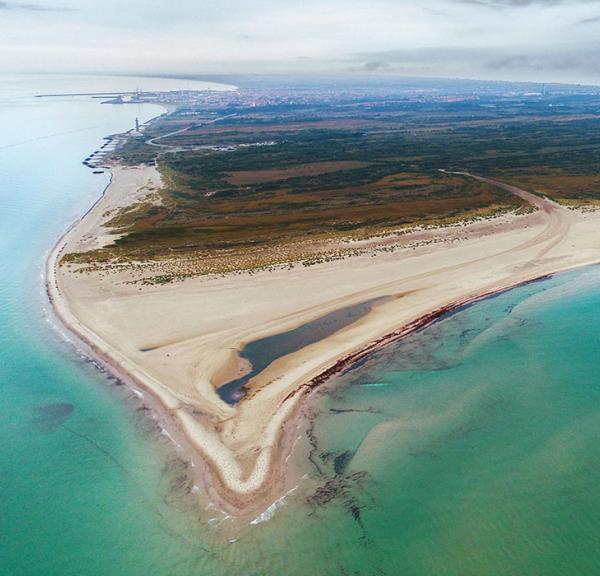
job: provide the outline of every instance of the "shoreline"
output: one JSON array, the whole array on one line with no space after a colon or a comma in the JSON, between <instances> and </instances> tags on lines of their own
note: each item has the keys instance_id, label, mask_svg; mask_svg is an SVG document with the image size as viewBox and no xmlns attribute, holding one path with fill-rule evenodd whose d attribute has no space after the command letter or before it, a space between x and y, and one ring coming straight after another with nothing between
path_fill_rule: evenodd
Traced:
<instances>
[{"instance_id":1,"label":"shoreline","mask_svg":"<svg viewBox=\"0 0 600 576\"><path fill-rule=\"evenodd\" d=\"M109 174L108 181L97 198L83 214L69 224L63 232L59 234L44 259L43 274L43 283L47 301L50 305L46 310L60 326L66 330L72 340L62 337L74 351L79 345L87 357L85 361L91 361L100 372L104 372L129 389L142 406L149 408L151 418L156 422L160 434L165 434L176 456L182 459L192 470L190 477L194 488L198 489L197 482L204 479L197 471L202 469L203 460L188 442L177 426L167 406L152 388L147 387L142 380L126 370L108 354L96 345L93 338L88 337L77 327L78 321L70 312L65 302L61 300L60 290L58 286L57 274L60 258L68 242L69 237L75 230L100 204L107 196L114 181L114 164L108 163L101 168ZM171 112L166 105L160 104L164 111L146 120L142 125L146 126ZM85 166L92 170L92 166Z\"/></svg>"},{"instance_id":2,"label":"shoreline","mask_svg":"<svg viewBox=\"0 0 600 576\"><path fill-rule=\"evenodd\" d=\"M277 404L277 408L271 413L255 450L258 454L248 474L243 468L211 429L212 422L204 416L200 421L191 415L181 398L78 319L69 306L68 300L61 292L59 280L59 261L72 235L109 193L114 180L113 167L110 167L111 179L101 196L85 214L70 226L57 242L48 257L46 265L46 289L54 314L67 329L83 342L108 370L134 390L144 391L144 402L151 398L151 408L159 424L171 438L177 451L192 465L194 481L202 482L206 496L229 513L246 517L264 509L284 491L287 479L281 468L286 457L291 451L289 432L312 391L318 388L333 376L384 347L434 322L441 317L459 308L527 283L578 267L599 263L600 255L590 260L561 266L539 273L533 270L529 275L516 274L506 282L497 281L475 293L466 292L463 296L426 310L415 318L398 324L394 330L370 337L365 329L361 338L362 344L348 353L338 355L331 361L315 370L306 369L305 377L299 377ZM250 400L265 389L249 394ZM230 417L225 410L225 425Z\"/></svg>"},{"instance_id":3,"label":"shoreline","mask_svg":"<svg viewBox=\"0 0 600 576\"><path fill-rule=\"evenodd\" d=\"M53 316L73 339L66 342L75 350L76 345L81 346L87 357L86 361L91 361L100 372L104 371L129 389L142 405L148 408L161 433L165 434L176 455L189 465L188 473L195 490L202 486L207 501L219 512L229 517L239 515L246 519L254 518L264 512L271 503L269 496L259 502L258 506L232 505L232 499L222 498L222 493L227 491L227 487L221 476L218 466L205 454L201 453L178 423L172 407L157 393L156 389L148 386L143 379L130 372L89 336L86 336L78 320L70 314L57 288L55 270L58 265L59 247L64 247L67 235L85 216L81 217L62 235L46 259L45 278L46 295L50 306L49 310ZM293 447L296 439L289 436L294 426L294 419L302 406L298 405L287 421L282 423L283 428L279 439L283 446ZM281 449L280 460L285 460L291 450ZM289 488L287 478L283 478L282 488ZM275 501L282 498L277 491L274 496Z\"/></svg>"},{"instance_id":4,"label":"shoreline","mask_svg":"<svg viewBox=\"0 0 600 576\"><path fill-rule=\"evenodd\" d=\"M210 468L210 476L220 476L219 472L206 456L199 455L197 450L178 426L169 408L155 392L103 352L77 330L62 314L56 300L59 296L51 287L48 275L46 275L46 286L48 298L55 316L66 330L85 346L91 357L104 369L129 388L151 411L153 417L159 426L166 434L176 453L191 465L195 488L197 479L202 481L204 490L210 501L221 507L223 512L236 512L240 509L230 509L230 501L219 498L219 490L207 480L206 475L197 471L205 464ZM411 322L369 343L355 352L341 358L333 365L307 381L287 396L286 400L296 398L293 407L285 424L287 428L293 428L294 421L300 416L300 412L307 404L312 394L334 377L341 374L355 364L417 331L423 329L440 320L446 315L486 299L496 296L525 285L535 283L572 270L600 264L600 260L573 266L540 275L476 295L433 310ZM47 272L57 264L55 248L61 243L68 230L59 240L47 259ZM286 442L282 442L279 459L284 461L290 454L293 442L288 444L290 451L284 448ZM258 509L269 508L272 499L267 499ZM257 512L253 507L250 512L245 511L242 517L250 517ZM275 503L281 499L280 491L271 495ZM283 441L288 431L284 429L281 434ZM70 226L70 231L85 215Z\"/></svg>"},{"instance_id":5,"label":"shoreline","mask_svg":"<svg viewBox=\"0 0 600 576\"><path fill-rule=\"evenodd\" d=\"M196 471L201 469L202 460L178 428L166 404L156 395L155 391L145 385L143 381L137 378L121 366L107 353L98 347L90 338L85 336L77 327L77 319L69 320L68 310L64 303L59 302L60 298L60 293L57 287L55 270L58 265L58 258L69 234L103 197L101 196L85 214L70 225L68 229L62 234L47 256L44 269L44 281L48 303L50 304L49 311L54 319L66 330L70 337L66 342L75 351L77 346L81 347L87 358L83 361L91 361L99 371L111 375L118 382L127 387L140 403L140 405L148 408L152 418L158 426L161 434L165 434L175 454L184 460L193 470L191 477L194 487L197 487L196 481L201 477ZM107 184L103 193L109 188Z\"/></svg>"}]
</instances>

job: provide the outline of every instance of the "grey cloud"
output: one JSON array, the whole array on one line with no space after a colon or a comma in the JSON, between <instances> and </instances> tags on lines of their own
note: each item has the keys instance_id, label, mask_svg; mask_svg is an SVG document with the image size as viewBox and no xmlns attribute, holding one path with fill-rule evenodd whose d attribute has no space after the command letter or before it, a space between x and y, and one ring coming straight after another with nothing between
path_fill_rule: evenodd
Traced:
<instances>
[{"instance_id":1,"label":"grey cloud","mask_svg":"<svg viewBox=\"0 0 600 576\"><path fill-rule=\"evenodd\" d=\"M362 70L370 72L380 71L389 68L390 64L385 61L368 61L362 66Z\"/></svg>"},{"instance_id":2,"label":"grey cloud","mask_svg":"<svg viewBox=\"0 0 600 576\"><path fill-rule=\"evenodd\" d=\"M559 76L563 74L576 73L583 75L596 75L600 73L600 66L599 53L594 51L579 52L574 51L567 54L563 53L526 54L488 60L485 64L486 69L511 72L520 71L527 73L547 73Z\"/></svg>"},{"instance_id":3,"label":"grey cloud","mask_svg":"<svg viewBox=\"0 0 600 576\"><path fill-rule=\"evenodd\" d=\"M263 72L271 70L297 72L332 72L341 70L367 74L393 74L553 81L600 82L600 46L593 34L600 25L600 0L424 0L415 3L408 0L234 0L103 0L0 0L0 65L1 69L133 71L225 72ZM18 18L28 25L14 26ZM47 24L55 11L53 26ZM97 45L102 42L104 48L98 52Z\"/></svg>"},{"instance_id":4,"label":"grey cloud","mask_svg":"<svg viewBox=\"0 0 600 576\"><path fill-rule=\"evenodd\" d=\"M578 21L577 24L582 25L594 24L600 22L600 15L583 19Z\"/></svg>"},{"instance_id":5,"label":"grey cloud","mask_svg":"<svg viewBox=\"0 0 600 576\"><path fill-rule=\"evenodd\" d=\"M439 46L421 49L401 49L376 52L368 52L356 54L357 58L372 62L389 65L393 64L418 63L436 61L447 61L473 59L476 56L478 60L482 54L482 50L466 47L455 47ZM484 52L495 52L491 48Z\"/></svg>"},{"instance_id":6,"label":"grey cloud","mask_svg":"<svg viewBox=\"0 0 600 576\"><path fill-rule=\"evenodd\" d=\"M549 54L542 56L519 55L490 60L486 63L488 67L494 70L516 70L543 71L547 70L552 71L556 71L571 70L580 67L585 64L584 61L572 56L568 56L557 54L555 55ZM587 62L588 66L592 62Z\"/></svg>"},{"instance_id":7,"label":"grey cloud","mask_svg":"<svg viewBox=\"0 0 600 576\"><path fill-rule=\"evenodd\" d=\"M538 6L547 7L570 3L568 0L448 0L455 4L464 4L494 9L521 8L519 7ZM586 2L595 2L598 0L582 0Z\"/></svg>"},{"instance_id":8,"label":"grey cloud","mask_svg":"<svg viewBox=\"0 0 600 576\"><path fill-rule=\"evenodd\" d=\"M558 48L554 51L532 51L512 49L436 47L420 50L395 50L384 52L356 54L356 58L368 63L363 66L366 70L369 63L378 63L372 70L386 69L403 73L424 73L434 69L451 74L459 74L463 71L476 72L505 72L509 75L515 72L526 73L568 73L575 72L600 74L600 50L564 49Z\"/></svg>"},{"instance_id":9,"label":"grey cloud","mask_svg":"<svg viewBox=\"0 0 600 576\"><path fill-rule=\"evenodd\" d=\"M23 3L0 1L0 10L30 11L37 12L63 12L74 11L73 8L55 5L51 5L47 6L35 4Z\"/></svg>"}]
</instances>

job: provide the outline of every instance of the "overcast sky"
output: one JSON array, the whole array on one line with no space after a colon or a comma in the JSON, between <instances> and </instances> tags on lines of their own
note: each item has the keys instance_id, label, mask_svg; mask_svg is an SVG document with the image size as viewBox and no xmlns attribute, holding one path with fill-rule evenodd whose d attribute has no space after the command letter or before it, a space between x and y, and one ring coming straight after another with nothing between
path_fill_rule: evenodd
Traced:
<instances>
[{"instance_id":1,"label":"overcast sky","mask_svg":"<svg viewBox=\"0 0 600 576\"><path fill-rule=\"evenodd\" d=\"M152 73L339 72L401 73L411 75L600 83L600 0L427 0L416 2L402 0L48 0L0 1L0 69L11 71L84 71Z\"/></svg>"}]
</instances>

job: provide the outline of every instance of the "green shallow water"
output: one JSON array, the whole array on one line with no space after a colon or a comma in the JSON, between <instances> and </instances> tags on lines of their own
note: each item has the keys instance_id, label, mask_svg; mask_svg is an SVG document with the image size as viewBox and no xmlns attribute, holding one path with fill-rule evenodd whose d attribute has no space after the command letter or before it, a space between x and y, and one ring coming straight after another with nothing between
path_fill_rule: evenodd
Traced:
<instances>
[{"instance_id":1,"label":"green shallow water","mask_svg":"<svg viewBox=\"0 0 600 576\"><path fill-rule=\"evenodd\" d=\"M421 575L542 574L591 574L600 571L597 521L600 510L600 446L597 439L600 422L600 269L593 268L522 287L462 310L379 354L365 365L339 379L337 387L319 402L316 430L320 451L352 454L346 472L367 471L368 477L350 492L361 509L362 527L354 522L355 545L345 547L343 566L349 572ZM351 539L351 521L346 520L343 532Z\"/></svg>"},{"instance_id":2,"label":"green shallow water","mask_svg":"<svg viewBox=\"0 0 600 576\"><path fill-rule=\"evenodd\" d=\"M600 515L600 268L592 267L523 286L458 311L381 352L330 383L313 398L307 411L311 444L304 428L298 428L298 442L288 464L299 476L298 486L251 524L235 522L215 510L198 507L180 485L182 467L137 400L99 371L63 338L48 314L41 276L45 255L61 230L92 203L107 182L80 165L80 161L100 144L102 135L132 126L135 116L146 119L160 112L154 108L105 107L87 99L39 101L31 99L28 81L3 83L0 99L0 245L0 405L0 575L151 575L166 576L354 574L372 575L586 575L600 573L600 546L597 528ZM35 79L35 86L48 93L48 79Z\"/></svg>"}]
</instances>

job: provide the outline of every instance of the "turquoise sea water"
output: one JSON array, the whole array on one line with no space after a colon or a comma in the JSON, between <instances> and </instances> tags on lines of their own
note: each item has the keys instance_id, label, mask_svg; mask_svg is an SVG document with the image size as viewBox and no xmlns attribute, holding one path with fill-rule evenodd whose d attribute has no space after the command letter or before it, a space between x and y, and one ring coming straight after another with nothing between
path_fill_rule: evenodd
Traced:
<instances>
[{"instance_id":1,"label":"turquoise sea water","mask_svg":"<svg viewBox=\"0 0 600 576\"><path fill-rule=\"evenodd\" d=\"M143 120L161 112L153 107L104 106L90 99L33 100L30 93L54 91L60 85L87 87L86 79L27 79L3 81L0 101L0 313L0 575L72 576L141 575L173 576L346 574L427 576L586 575L600 573L600 546L597 528L600 511L600 268L591 267L530 284L467 307L390 347L328 384L311 403L309 436L302 428L290 464L299 474L298 488L251 524L239 525L214 510L199 508L179 485L182 468L131 394L100 373L63 339L48 314L41 276L45 257L58 234L102 192L107 176L93 174L79 163L107 134L131 127L136 116Z\"/></svg>"},{"instance_id":2,"label":"turquoise sea water","mask_svg":"<svg viewBox=\"0 0 600 576\"><path fill-rule=\"evenodd\" d=\"M165 111L157 106L105 106L90 98L34 99L34 93L80 91L92 88L134 90L140 79L100 79L90 85L85 79L45 77L4 77L0 81L0 298L0 575L150 574L159 562L179 563L183 522L174 505L167 505L174 465L166 448L153 437L151 420L143 416L124 390L107 387L110 382L84 361L61 337L48 313L42 275L46 255L62 231L101 194L109 175L95 175L81 164L82 159L102 144L105 135L131 128L137 116L142 122Z\"/></svg>"}]
</instances>

